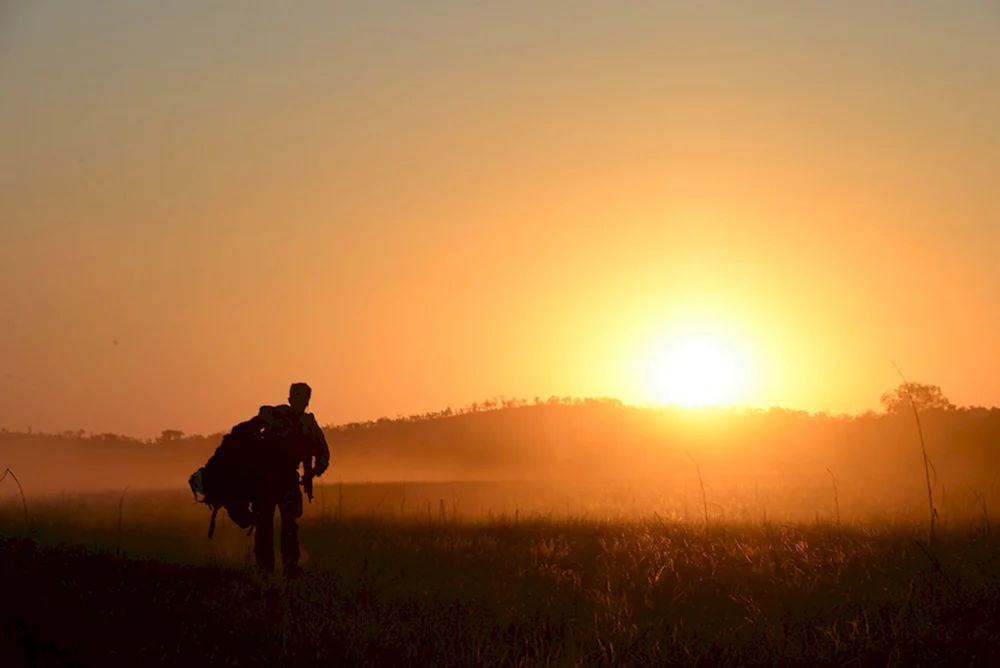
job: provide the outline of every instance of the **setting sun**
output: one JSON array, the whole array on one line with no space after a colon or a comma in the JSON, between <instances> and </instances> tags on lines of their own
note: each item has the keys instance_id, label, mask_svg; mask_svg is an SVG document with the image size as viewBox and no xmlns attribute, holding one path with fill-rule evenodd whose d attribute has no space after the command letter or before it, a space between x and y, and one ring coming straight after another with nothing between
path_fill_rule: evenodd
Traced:
<instances>
[{"instance_id":1,"label":"setting sun","mask_svg":"<svg viewBox=\"0 0 1000 668\"><path fill-rule=\"evenodd\" d=\"M647 369L649 389L657 403L692 407L734 404L739 398L740 390L746 376L746 366L730 348L722 342L702 337L697 337L674 342L651 360Z\"/></svg>"}]
</instances>

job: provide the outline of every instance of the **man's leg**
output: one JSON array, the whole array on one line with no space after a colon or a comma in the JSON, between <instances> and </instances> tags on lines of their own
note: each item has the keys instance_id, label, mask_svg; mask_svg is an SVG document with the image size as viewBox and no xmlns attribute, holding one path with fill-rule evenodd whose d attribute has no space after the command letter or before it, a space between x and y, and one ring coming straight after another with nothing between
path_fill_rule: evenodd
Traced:
<instances>
[{"instance_id":1,"label":"man's leg","mask_svg":"<svg viewBox=\"0 0 1000 668\"><path fill-rule=\"evenodd\" d=\"M297 485L292 489L287 490L278 506L280 511L281 525L280 544L284 571L286 575L294 575L298 573L298 565L300 557L300 549L298 541L298 519L303 515L303 507L302 494Z\"/></svg>"},{"instance_id":2,"label":"man's leg","mask_svg":"<svg viewBox=\"0 0 1000 668\"><path fill-rule=\"evenodd\" d=\"M274 573L275 561L273 540L273 522L276 503L268 501L254 504L255 526L254 551L256 562L259 569L266 574Z\"/></svg>"}]
</instances>

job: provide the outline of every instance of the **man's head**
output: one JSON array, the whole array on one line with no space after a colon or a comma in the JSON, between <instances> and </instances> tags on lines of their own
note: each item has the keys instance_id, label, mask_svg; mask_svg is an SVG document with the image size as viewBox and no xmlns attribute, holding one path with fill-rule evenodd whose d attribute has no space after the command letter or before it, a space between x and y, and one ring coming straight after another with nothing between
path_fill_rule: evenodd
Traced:
<instances>
[{"instance_id":1,"label":"man's head","mask_svg":"<svg viewBox=\"0 0 1000 668\"><path fill-rule=\"evenodd\" d=\"M291 385L289 392L289 406L295 411L299 413L304 413L309 403L311 396L311 389L308 384L299 382Z\"/></svg>"}]
</instances>

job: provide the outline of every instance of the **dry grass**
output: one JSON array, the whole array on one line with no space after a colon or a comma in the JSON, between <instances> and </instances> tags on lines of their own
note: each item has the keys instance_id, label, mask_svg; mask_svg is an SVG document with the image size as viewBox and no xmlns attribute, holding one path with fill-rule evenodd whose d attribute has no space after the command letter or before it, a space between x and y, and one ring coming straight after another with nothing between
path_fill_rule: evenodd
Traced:
<instances>
[{"instance_id":1,"label":"dry grass","mask_svg":"<svg viewBox=\"0 0 1000 668\"><path fill-rule=\"evenodd\" d=\"M292 586L255 576L245 568L250 540L224 520L215 541L206 541L207 514L182 496L131 493L120 515L121 494L35 501L32 509L34 541L13 537L0 541L0 587L17 605L3 607L5 655L54 659L46 665L212 665L493 666L659 665L695 666L996 665L1000 654L1000 545L979 523L961 522L940 530L934 557L922 551L919 518L834 524L833 513L819 521L776 524L753 514L739 520L684 523L670 506L639 514L630 507L626 487L609 494L602 513L518 503L474 508L476 487L407 485L333 486L320 492L302 525L308 577ZM0 515L0 535L18 534L14 505ZM717 490L714 498L738 517L736 497ZM115 558L118 543L128 558Z\"/></svg>"}]
</instances>

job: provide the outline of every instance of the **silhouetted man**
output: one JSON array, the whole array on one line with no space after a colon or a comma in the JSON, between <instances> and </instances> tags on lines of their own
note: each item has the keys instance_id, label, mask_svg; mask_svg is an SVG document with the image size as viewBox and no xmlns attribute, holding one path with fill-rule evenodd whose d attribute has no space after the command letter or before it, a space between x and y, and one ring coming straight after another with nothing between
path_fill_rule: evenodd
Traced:
<instances>
[{"instance_id":1,"label":"silhouetted man","mask_svg":"<svg viewBox=\"0 0 1000 668\"><path fill-rule=\"evenodd\" d=\"M311 486L311 478L321 476L329 466L330 455L325 436L311 413L305 412L311 397L311 389L306 383L295 383L290 386L288 405L262 406L253 421L262 428L264 436L264 457L263 488L253 503L255 531L255 556L258 567L266 573L273 573L275 565L273 539L274 510L278 508L281 519L280 546L285 577L294 577L301 573L299 566L298 521L304 510L298 468L303 465L306 477L305 482Z\"/></svg>"}]
</instances>

